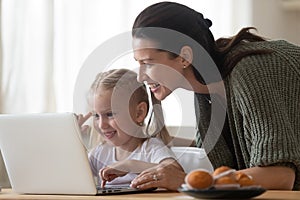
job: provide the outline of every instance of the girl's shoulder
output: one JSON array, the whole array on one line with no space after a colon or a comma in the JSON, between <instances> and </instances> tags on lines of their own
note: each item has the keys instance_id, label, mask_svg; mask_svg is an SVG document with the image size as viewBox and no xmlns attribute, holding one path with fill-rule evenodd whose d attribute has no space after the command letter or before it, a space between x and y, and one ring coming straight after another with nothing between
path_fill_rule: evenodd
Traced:
<instances>
[{"instance_id":1,"label":"girl's shoulder","mask_svg":"<svg viewBox=\"0 0 300 200\"><path fill-rule=\"evenodd\" d=\"M143 142L143 143L141 147L143 149L153 149L160 148L164 146L165 146L165 145L161 139L159 138L152 137L147 139Z\"/></svg>"},{"instance_id":2,"label":"girl's shoulder","mask_svg":"<svg viewBox=\"0 0 300 200\"><path fill-rule=\"evenodd\" d=\"M163 141L159 138L155 137L150 137L152 138L148 138L144 143L146 142L150 145L154 145L155 143L155 145L159 144L160 145L164 145Z\"/></svg>"},{"instance_id":3,"label":"girl's shoulder","mask_svg":"<svg viewBox=\"0 0 300 200\"><path fill-rule=\"evenodd\" d=\"M89 153L89 155L93 155L106 154L112 150L113 148L113 146L106 142L104 143L102 143L93 148Z\"/></svg>"}]
</instances>

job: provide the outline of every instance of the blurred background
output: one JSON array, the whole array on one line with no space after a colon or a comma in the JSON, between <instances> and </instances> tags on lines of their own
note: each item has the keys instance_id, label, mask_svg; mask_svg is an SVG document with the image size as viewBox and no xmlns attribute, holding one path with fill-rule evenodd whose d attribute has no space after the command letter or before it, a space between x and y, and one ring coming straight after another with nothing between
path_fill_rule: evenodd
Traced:
<instances>
[{"instance_id":1,"label":"blurred background","mask_svg":"<svg viewBox=\"0 0 300 200\"><path fill-rule=\"evenodd\" d=\"M145 7L160 1L154 0L32 0L0 0L1 9L0 17L1 21L0 70L0 113L29 113L52 112L86 112L81 108L75 108L73 104L74 87L78 73L86 59L95 49L104 42L119 34L130 31L135 18ZM213 24L211 30L216 38L234 35L242 28L246 26L253 26L257 28L258 34L271 39L284 39L290 42L300 45L300 0L178 0L174 2L182 3L202 13L204 17L212 20ZM173 126L194 127L195 123L192 92L178 90L162 102L167 126ZM129 69L138 67L131 54L127 54L124 58L120 58L109 67L114 68L124 67ZM5 186L9 185L6 173L0 157L0 185Z\"/></svg>"},{"instance_id":2,"label":"blurred background","mask_svg":"<svg viewBox=\"0 0 300 200\"><path fill-rule=\"evenodd\" d=\"M100 0L1 0L1 42L0 83L0 113L51 112L65 112L74 111L73 102L74 85L79 71L85 60L91 52L105 41L123 32L130 31L134 20L138 13L148 6L159 1L155 0L112 0L108 1ZM242 27L253 26L257 28L259 34L271 39L284 39L300 45L300 0L178 0L174 2L182 3L195 9L214 22L211 30L216 38L230 36L237 33ZM193 94L188 92L179 90L163 102L166 124L171 125L194 125ZM127 55L127 59L123 59L110 67L138 67L137 63L133 60L132 55ZM173 115L174 112L181 113L181 119ZM181 96L185 96L184 103L182 103Z\"/></svg>"}]
</instances>

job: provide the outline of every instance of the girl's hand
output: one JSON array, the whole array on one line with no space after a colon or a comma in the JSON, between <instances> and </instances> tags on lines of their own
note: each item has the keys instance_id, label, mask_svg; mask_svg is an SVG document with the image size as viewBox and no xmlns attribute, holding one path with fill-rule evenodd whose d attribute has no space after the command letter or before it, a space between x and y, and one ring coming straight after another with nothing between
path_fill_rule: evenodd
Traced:
<instances>
[{"instance_id":1,"label":"girl's hand","mask_svg":"<svg viewBox=\"0 0 300 200\"><path fill-rule=\"evenodd\" d=\"M78 114L75 114L78 122L79 127L80 127L82 135L83 134L87 134L90 127L89 125L84 125L84 124L92 115L92 113L90 112L85 115L81 114L76 115Z\"/></svg>"},{"instance_id":2,"label":"girl's hand","mask_svg":"<svg viewBox=\"0 0 300 200\"><path fill-rule=\"evenodd\" d=\"M129 172L126 168L126 161L128 160L123 160L125 161L120 161L106 167L102 168L99 172L99 176L100 176L102 180L101 187L103 188L108 180L108 182L109 182L113 180L118 177L124 176Z\"/></svg>"}]
</instances>

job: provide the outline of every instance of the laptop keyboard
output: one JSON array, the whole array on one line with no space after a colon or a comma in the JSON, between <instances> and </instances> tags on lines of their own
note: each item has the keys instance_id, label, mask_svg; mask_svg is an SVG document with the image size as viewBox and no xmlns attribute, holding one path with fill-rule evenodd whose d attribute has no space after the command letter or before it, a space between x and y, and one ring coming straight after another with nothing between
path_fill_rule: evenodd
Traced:
<instances>
[{"instance_id":1,"label":"laptop keyboard","mask_svg":"<svg viewBox=\"0 0 300 200\"><path fill-rule=\"evenodd\" d=\"M129 187L130 186L111 186L103 188L101 186L97 186L98 193L102 194L115 193L129 192L136 191L137 189Z\"/></svg>"}]
</instances>

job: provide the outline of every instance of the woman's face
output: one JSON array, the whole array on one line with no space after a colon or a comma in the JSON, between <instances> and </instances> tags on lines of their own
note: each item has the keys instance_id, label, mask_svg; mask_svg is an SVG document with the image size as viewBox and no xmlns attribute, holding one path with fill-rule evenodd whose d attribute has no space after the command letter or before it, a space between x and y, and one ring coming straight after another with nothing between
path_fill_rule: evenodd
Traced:
<instances>
[{"instance_id":1,"label":"woman's face","mask_svg":"<svg viewBox=\"0 0 300 200\"><path fill-rule=\"evenodd\" d=\"M183 73L183 69L182 58L179 56L175 58L171 57L169 53L164 51L160 51L154 48L144 48L146 47L153 46L150 41L138 38L134 38L133 42L134 52L134 56L135 60L139 62L139 74L138 78L140 82L146 82L149 87L151 91L158 100L162 100L166 98L173 91L181 86L182 82L184 78Z\"/></svg>"},{"instance_id":2,"label":"woman's face","mask_svg":"<svg viewBox=\"0 0 300 200\"><path fill-rule=\"evenodd\" d=\"M126 134L123 129L120 128L117 123L116 119L118 115L122 115L123 114L116 112L115 114L112 110L111 103L111 99L113 90L105 90L101 89L100 95L96 95L94 98L94 110L95 114L94 119L94 125L96 128L103 136L106 141L113 144L114 146L125 147L133 138L133 136ZM125 120L132 117L128 116L128 118L123 119Z\"/></svg>"}]
</instances>

